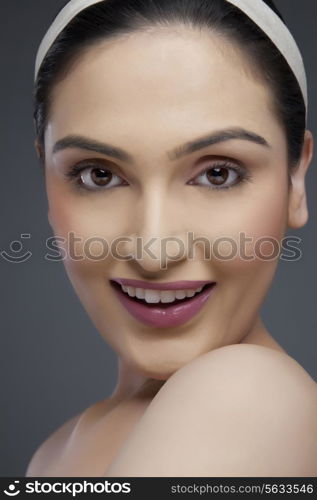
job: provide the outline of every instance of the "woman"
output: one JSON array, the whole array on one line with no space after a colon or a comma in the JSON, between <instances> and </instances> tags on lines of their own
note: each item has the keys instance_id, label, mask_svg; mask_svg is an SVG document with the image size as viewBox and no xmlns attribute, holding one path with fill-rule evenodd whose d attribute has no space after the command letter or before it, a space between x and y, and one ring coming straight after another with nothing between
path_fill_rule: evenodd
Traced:
<instances>
[{"instance_id":1,"label":"woman","mask_svg":"<svg viewBox=\"0 0 317 500\"><path fill-rule=\"evenodd\" d=\"M49 206L49 221L65 257L65 269L81 303L105 340L118 354L121 369L114 393L64 424L36 452L28 467L27 476L315 476L317 471L317 396L315 380L270 336L258 313L274 276L287 228L300 228L308 221L304 178L312 158L313 138L306 126L307 103L305 74L298 48L271 1L181 0L114 0L81 2L73 0L58 15L39 48L36 65L35 107L36 147L44 169Z\"/></svg>"}]
</instances>

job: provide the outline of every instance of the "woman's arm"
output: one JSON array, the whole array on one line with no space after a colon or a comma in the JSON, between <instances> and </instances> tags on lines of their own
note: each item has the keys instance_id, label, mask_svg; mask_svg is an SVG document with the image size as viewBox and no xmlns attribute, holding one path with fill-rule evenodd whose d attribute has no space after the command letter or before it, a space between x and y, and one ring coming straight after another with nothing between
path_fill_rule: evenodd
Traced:
<instances>
[{"instance_id":1,"label":"woman's arm","mask_svg":"<svg viewBox=\"0 0 317 500\"><path fill-rule=\"evenodd\" d=\"M300 365L286 354L261 346L246 344L223 347L202 355L178 371L168 380L155 397L111 466L106 472L106 477L143 476L207 476L211 477L238 476L317 476L317 384Z\"/></svg>"}]
</instances>

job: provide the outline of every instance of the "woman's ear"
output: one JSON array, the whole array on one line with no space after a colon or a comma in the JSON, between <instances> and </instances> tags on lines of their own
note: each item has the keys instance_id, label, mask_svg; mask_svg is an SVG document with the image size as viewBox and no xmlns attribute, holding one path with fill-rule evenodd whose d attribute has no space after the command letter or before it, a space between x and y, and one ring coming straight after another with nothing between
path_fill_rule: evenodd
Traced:
<instances>
[{"instance_id":1,"label":"woman's ear","mask_svg":"<svg viewBox=\"0 0 317 500\"><path fill-rule=\"evenodd\" d=\"M305 181L305 177L313 155L313 137L311 131L307 130L305 131L304 142L301 157L298 165L295 171L291 175L291 183L289 196L288 213L288 227L296 229L305 225L308 219L308 212L306 196Z\"/></svg>"},{"instance_id":2,"label":"woman's ear","mask_svg":"<svg viewBox=\"0 0 317 500\"><path fill-rule=\"evenodd\" d=\"M36 138L34 144L37 155L40 160L43 156L43 152L39 142L38 138Z\"/></svg>"}]
</instances>

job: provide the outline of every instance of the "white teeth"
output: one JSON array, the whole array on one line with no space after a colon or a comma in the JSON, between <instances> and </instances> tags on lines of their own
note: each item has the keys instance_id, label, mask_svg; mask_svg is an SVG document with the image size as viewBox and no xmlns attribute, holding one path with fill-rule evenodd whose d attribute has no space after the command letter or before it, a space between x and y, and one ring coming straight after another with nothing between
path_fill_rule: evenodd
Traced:
<instances>
[{"instance_id":1,"label":"white teeth","mask_svg":"<svg viewBox=\"0 0 317 500\"><path fill-rule=\"evenodd\" d=\"M197 293L201 291L203 287L202 286L196 289L176 290L155 290L149 289L137 288L130 286L121 285L122 290L126 293L131 297L136 297L140 299L144 299L148 303L169 303L173 302L177 299L182 299L186 297L193 297Z\"/></svg>"},{"instance_id":2,"label":"white teeth","mask_svg":"<svg viewBox=\"0 0 317 500\"><path fill-rule=\"evenodd\" d=\"M175 300L175 294L177 299L177 291L176 293L173 291L161 291L160 294L161 298L161 302L164 303L174 302Z\"/></svg>"},{"instance_id":3,"label":"white teeth","mask_svg":"<svg viewBox=\"0 0 317 500\"><path fill-rule=\"evenodd\" d=\"M154 290L145 290L145 296L144 298L147 303L156 303L160 302L160 292L158 292Z\"/></svg>"},{"instance_id":4,"label":"white teeth","mask_svg":"<svg viewBox=\"0 0 317 500\"><path fill-rule=\"evenodd\" d=\"M128 286L127 289L127 291L130 297L134 297L135 295L135 288L133 287Z\"/></svg>"},{"instance_id":5,"label":"white teeth","mask_svg":"<svg viewBox=\"0 0 317 500\"><path fill-rule=\"evenodd\" d=\"M178 299L182 299L186 297L186 294L187 292L183 290L178 290L180 291L176 291L175 294L176 298Z\"/></svg>"},{"instance_id":6,"label":"white teeth","mask_svg":"<svg viewBox=\"0 0 317 500\"><path fill-rule=\"evenodd\" d=\"M136 288L136 297L140 299L144 299L145 297L145 290L141 288Z\"/></svg>"}]
</instances>

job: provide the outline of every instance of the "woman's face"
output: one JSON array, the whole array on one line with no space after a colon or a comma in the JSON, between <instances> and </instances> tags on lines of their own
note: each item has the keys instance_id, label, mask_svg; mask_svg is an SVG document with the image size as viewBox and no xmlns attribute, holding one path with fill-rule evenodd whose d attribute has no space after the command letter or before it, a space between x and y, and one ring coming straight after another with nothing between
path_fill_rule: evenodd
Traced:
<instances>
[{"instance_id":1,"label":"woman's face","mask_svg":"<svg viewBox=\"0 0 317 500\"><path fill-rule=\"evenodd\" d=\"M173 30L160 28L127 36L89 48L68 74L54 89L50 116L45 136L46 178L50 223L56 236L63 238L59 244L64 253L66 270L80 300L100 333L121 357L147 376L164 379L197 356L220 346L239 342L253 328L262 302L272 280L278 259L278 248L271 241L280 242L286 231L288 210L287 149L285 135L272 110L270 93L266 87L252 76L246 61L235 49L209 34L178 26ZM122 300L122 292L109 281L116 278L144 280L150 290L153 283L200 280L214 283L197 309L191 305L187 316L179 308L181 303L142 305L142 318L135 310L137 298ZM74 166L84 168L76 177L69 175ZM199 140L194 148L179 147ZM233 132L241 137L228 139ZM168 292L165 300L175 300ZM213 135L213 141L200 141ZM171 321L168 311L175 311ZM80 135L81 143L74 145Z\"/></svg>"}]
</instances>

